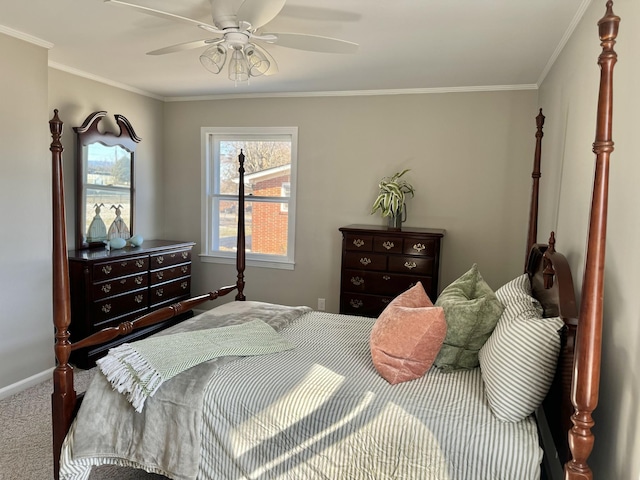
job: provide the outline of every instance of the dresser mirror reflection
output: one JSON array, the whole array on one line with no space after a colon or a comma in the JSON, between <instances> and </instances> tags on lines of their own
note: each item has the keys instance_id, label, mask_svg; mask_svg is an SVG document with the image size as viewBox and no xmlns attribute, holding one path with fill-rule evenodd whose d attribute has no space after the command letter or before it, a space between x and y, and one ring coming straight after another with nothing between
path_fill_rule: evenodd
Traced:
<instances>
[{"instance_id":1,"label":"dresser mirror reflection","mask_svg":"<svg viewBox=\"0 0 640 480\"><path fill-rule=\"evenodd\" d=\"M100 121L108 114L104 111L98 111L88 115L81 127L73 127L77 137L76 148L76 249L104 247L106 242L115 238L129 239L133 234L135 193L134 182L134 162L136 146L142 140L136 134L131 124L124 116L116 114L115 119L120 131L116 134L107 131L101 132L99 128Z\"/></svg>"}]
</instances>

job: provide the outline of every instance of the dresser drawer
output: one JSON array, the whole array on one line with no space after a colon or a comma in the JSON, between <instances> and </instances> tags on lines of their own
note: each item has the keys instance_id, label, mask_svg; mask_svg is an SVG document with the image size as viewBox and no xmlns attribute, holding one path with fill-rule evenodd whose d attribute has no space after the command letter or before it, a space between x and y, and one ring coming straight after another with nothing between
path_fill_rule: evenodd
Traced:
<instances>
[{"instance_id":1,"label":"dresser drawer","mask_svg":"<svg viewBox=\"0 0 640 480\"><path fill-rule=\"evenodd\" d=\"M387 256L380 254L375 254L363 252L362 253L352 252L345 253L344 263L345 267L351 269L378 270L386 270L387 266Z\"/></svg>"},{"instance_id":2,"label":"dresser drawer","mask_svg":"<svg viewBox=\"0 0 640 480\"><path fill-rule=\"evenodd\" d=\"M130 313L139 311L144 312L148 306L148 289L142 289L133 292L113 297L100 301L94 302L94 326L102 328L103 324L116 318Z\"/></svg>"},{"instance_id":3,"label":"dresser drawer","mask_svg":"<svg viewBox=\"0 0 640 480\"><path fill-rule=\"evenodd\" d=\"M190 286L191 278L183 278L173 281L150 287L150 306L155 306L164 303L177 300L178 298L182 298L190 294Z\"/></svg>"},{"instance_id":4,"label":"dresser drawer","mask_svg":"<svg viewBox=\"0 0 640 480\"><path fill-rule=\"evenodd\" d=\"M436 254L436 249L437 241L430 239L419 239L406 238L404 241L404 247L402 253L406 254L417 255L429 256L434 257Z\"/></svg>"},{"instance_id":5,"label":"dresser drawer","mask_svg":"<svg viewBox=\"0 0 640 480\"><path fill-rule=\"evenodd\" d=\"M379 236L375 236L373 242L373 248L375 252L392 253L402 253L403 249L403 239L395 237Z\"/></svg>"},{"instance_id":6,"label":"dresser drawer","mask_svg":"<svg viewBox=\"0 0 640 480\"><path fill-rule=\"evenodd\" d=\"M340 313L362 316L377 317L393 298L394 297L388 297L354 293L348 292L343 292L341 298Z\"/></svg>"},{"instance_id":7,"label":"dresser drawer","mask_svg":"<svg viewBox=\"0 0 640 480\"><path fill-rule=\"evenodd\" d=\"M363 293L367 293L375 295L396 296L410 288L420 281L427 292L431 291L431 285L432 281L431 277L407 275L389 272L366 272L355 270L344 270L342 277L342 287L345 292Z\"/></svg>"},{"instance_id":8,"label":"dresser drawer","mask_svg":"<svg viewBox=\"0 0 640 480\"><path fill-rule=\"evenodd\" d=\"M353 251L353 250L362 251L373 251L373 236L369 235L351 234L345 234L345 246L346 250Z\"/></svg>"},{"instance_id":9,"label":"dresser drawer","mask_svg":"<svg viewBox=\"0 0 640 480\"><path fill-rule=\"evenodd\" d=\"M191 260L191 250L189 249L187 250L182 250L166 252L151 255L150 258L151 265L150 266L151 270L153 270L169 266L192 261Z\"/></svg>"},{"instance_id":10,"label":"dresser drawer","mask_svg":"<svg viewBox=\"0 0 640 480\"><path fill-rule=\"evenodd\" d=\"M148 271L149 262L149 258L145 256L141 257L136 257L93 264L93 278L95 282L143 272Z\"/></svg>"},{"instance_id":11,"label":"dresser drawer","mask_svg":"<svg viewBox=\"0 0 640 480\"><path fill-rule=\"evenodd\" d=\"M420 257L402 256L389 257L389 272L408 273L415 275L432 275L434 268L434 259L429 257L424 258Z\"/></svg>"},{"instance_id":12,"label":"dresser drawer","mask_svg":"<svg viewBox=\"0 0 640 480\"><path fill-rule=\"evenodd\" d=\"M148 284L148 274L146 272L126 277L123 277L94 284L93 287L93 299L98 300L117 295L134 290L146 287Z\"/></svg>"},{"instance_id":13,"label":"dresser drawer","mask_svg":"<svg viewBox=\"0 0 640 480\"><path fill-rule=\"evenodd\" d=\"M150 274L151 280L151 285L155 285L186 276L190 276L191 272L191 264L189 263L153 271Z\"/></svg>"}]
</instances>

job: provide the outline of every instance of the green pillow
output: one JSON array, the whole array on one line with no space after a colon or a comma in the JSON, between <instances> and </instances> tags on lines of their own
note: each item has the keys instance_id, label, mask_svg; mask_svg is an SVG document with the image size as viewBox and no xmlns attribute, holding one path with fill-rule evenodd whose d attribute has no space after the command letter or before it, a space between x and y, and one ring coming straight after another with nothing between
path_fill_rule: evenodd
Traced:
<instances>
[{"instance_id":1,"label":"green pillow","mask_svg":"<svg viewBox=\"0 0 640 480\"><path fill-rule=\"evenodd\" d=\"M504 309L503 305L498 299L493 291L483 279L475 263L471 269L445 288L437 299L435 305L443 308L447 325L447 332L442 348L433 364L445 371L451 371L461 369L471 369L479 366L478 353L493 331Z\"/></svg>"}]
</instances>

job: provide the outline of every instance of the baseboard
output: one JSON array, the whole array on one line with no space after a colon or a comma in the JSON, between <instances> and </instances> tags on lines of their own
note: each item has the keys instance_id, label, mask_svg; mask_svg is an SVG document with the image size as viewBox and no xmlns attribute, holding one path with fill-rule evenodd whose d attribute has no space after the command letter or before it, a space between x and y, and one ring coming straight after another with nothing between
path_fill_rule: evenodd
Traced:
<instances>
[{"instance_id":1,"label":"baseboard","mask_svg":"<svg viewBox=\"0 0 640 480\"><path fill-rule=\"evenodd\" d=\"M544 476L542 477L550 480L560 480L564 479L563 468L561 464L543 408L539 407L535 413L541 442L544 453L542 467Z\"/></svg>"},{"instance_id":2,"label":"baseboard","mask_svg":"<svg viewBox=\"0 0 640 480\"><path fill-rule=\"evenodd\" d=\"M0 389L0 400L11 396L51 378L54 367L51 368L15 383L7 386Z\"/></svg>"}]
</instances>

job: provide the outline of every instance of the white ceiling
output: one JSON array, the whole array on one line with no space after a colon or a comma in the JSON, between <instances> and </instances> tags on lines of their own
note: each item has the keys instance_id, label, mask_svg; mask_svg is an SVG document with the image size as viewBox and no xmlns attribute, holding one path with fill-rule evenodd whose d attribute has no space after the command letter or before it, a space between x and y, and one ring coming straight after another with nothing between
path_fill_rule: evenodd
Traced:
<instances>
[{"instance_id":1,"label":"white ceiling","mask_svg":"<svg viewBox=\"0 0 640 480\"><path fill-rule=\"evenodd\" d=\"M223 73L215 75L202 68L198 58L202 48L160 56L147 56L146 52L177 43L216 37L198 28L151 16L100 0L1 0L0 5L0 32L49 46L49 64L54 67L162 98L312 92L345 92L450 89L477 90L481 89L534 88L544 76L591 0L321 0L289 0L281 12L263 31L305 33L338 38L358 43L360 48L357 54L332 54L305 52L274 45L266 47L278 63L279 74L252 78L249 84L236 85ZM134 3L211 23L209 0L127 0Z\"/></svg>"}]
</instances>

